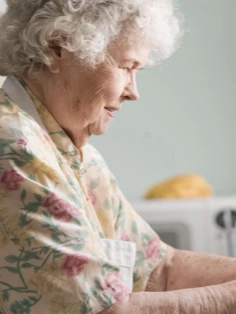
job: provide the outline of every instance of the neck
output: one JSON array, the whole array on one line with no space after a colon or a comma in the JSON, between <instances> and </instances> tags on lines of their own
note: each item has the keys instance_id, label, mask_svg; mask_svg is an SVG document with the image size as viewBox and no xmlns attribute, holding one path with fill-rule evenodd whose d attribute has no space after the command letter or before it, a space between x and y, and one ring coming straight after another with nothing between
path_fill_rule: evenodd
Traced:
<instances>
[{"instance_id":1,"label":"neck","mask_svg":"<svg viewBox=\"0 0 236 314\"><path fill-rule=\"evenodd\" d=\"M83 118L83 114L81 112L81 118L76 119L76 126L73 120L70 116L70 110L73 106L73 101L70 96L67 92L66 88L58 81L55 76L50 74L48 75L42 75L39 77L34 77L27 75L22 75L21 77L32 91L46 108L72 141L77 148L81 148L86 144L88 140L91 135L89 130L89 126Z\"/></svg>"}]
</instances>

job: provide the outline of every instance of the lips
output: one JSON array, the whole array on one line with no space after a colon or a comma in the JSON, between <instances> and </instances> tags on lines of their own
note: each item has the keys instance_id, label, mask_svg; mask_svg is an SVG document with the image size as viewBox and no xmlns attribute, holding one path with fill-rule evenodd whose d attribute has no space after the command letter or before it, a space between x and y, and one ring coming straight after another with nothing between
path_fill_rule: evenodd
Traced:
<instances>
[{"instance_id":1,"label":"lips","mask_svg":"<svg viewBox=\"0 0 236 314\"><path fill-rule=\"evenodd\" d=\"M105 109L111 112L117 111L121 108L117 107L105 107Z\"/></svg>"},{"instance_id":2,"label":"lips","mask_svg":"<svg viewBox=\"0 0 236 314\"><path fill-rule=\"evenodd\" d=\"M109 107L105 107L105 109L109 117L110 116L112 118L114 118L114 112L113 114L114 110L114 109Z\"/></svg>"},{"instance_id":3,"label":"lips","mask_svg":"<svg viewBox=\"0 0 236 314\"><path fill-rule=\"evenodd\" d=\"M109 106L104 108L109 116L112 118L114 118L114 111L119 111L120 110L122 105L115 107L113 106Z\"/></svg>"}]
</instances>

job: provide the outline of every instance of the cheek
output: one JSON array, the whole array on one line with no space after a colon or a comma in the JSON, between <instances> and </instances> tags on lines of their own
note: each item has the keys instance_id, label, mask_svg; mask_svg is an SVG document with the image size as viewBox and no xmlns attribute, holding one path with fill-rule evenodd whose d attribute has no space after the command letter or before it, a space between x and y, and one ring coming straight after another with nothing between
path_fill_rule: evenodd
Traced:
<instances>
[{"instance_id":1,"label":"cheek","mask_svg":"<svg viewBox=\"0 0 236 314\"><path fill-rule=\"evenodd\" d=\"M90 100L90 109L87 108L90 116L91 120L96 120L103 112L103 108L113 103L118 103L123 93L125 87L127 83L127 75L122 71L116 69L115 71L104 74L99 81L103 84L98 84L95 88L93 92L93 97L91 102Z\"/></svg>"},{"instance_id":2,"label":"cheek","mask_svg":"<svg viewBox=\"0 0 236 314\"><path fill-rule=\"evenodd\" d=\"M127 79L126 75L122 75L122 73L114 73L110 78L108 82L106 90L105 89L106 100L110 101L114 101L119 100L119 99L123 93L125 87L127 83Z\"/></svg>"}]
</instances>

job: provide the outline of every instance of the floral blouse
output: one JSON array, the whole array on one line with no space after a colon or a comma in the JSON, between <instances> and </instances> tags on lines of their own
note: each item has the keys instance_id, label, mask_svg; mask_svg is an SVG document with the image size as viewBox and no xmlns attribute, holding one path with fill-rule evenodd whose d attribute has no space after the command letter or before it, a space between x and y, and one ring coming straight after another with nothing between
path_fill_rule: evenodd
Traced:
<instances>
[{"instance_id":1,"label":"floral blouse","mask_svg":"<svg viewBox=\"0 0 236 314\"><path fill-rule=\"evenodd\" d=\"M78 150L48 111L23 82L21 82L34 104L45 127L45 131L28 113L19 108L4 91L0 89L0 314L17 314L90 314L97 313L126 297L131 291L122 279L121 270L124 265L108 258L101 243L101 238L135 243L136 247L135 264L133 270L133 292L144 291L151 273L165 256L166 246L152 229L132 208L121 192L114 178L100 154L89 144Z\"/></svg>"}]
</instances>

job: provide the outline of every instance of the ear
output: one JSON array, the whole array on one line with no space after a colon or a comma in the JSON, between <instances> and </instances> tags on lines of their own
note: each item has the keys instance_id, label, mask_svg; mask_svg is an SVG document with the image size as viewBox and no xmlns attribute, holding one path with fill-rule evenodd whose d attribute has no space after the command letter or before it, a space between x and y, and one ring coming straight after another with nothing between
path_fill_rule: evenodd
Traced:
<instances>
[{"instance_id":1,"label":"ear","mask_svg":"<svg viewBox=\"0 0 236 314\"><path fill-rule=\"evenodd\" d=\"M58 44L54 42L50 42L48 46L47 53L51 60L51 63L48 67L49 71L55 74L60 72L61 68L62 54L62 49Z\"/></svg>"}]
</instances>

